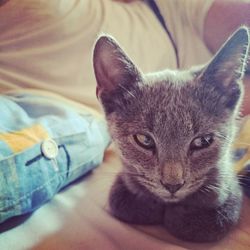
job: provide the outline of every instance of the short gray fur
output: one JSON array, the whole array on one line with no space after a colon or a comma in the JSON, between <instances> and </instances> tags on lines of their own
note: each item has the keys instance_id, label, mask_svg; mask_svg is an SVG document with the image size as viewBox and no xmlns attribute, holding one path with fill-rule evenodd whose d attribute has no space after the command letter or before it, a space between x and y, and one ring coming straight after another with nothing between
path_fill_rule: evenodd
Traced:
<instances>
[{"instance_id":1,"label":"short gray fur","mask_svg":"<svg viewBox=\"0 0 250 250\"><path fill-rule=\"evenodd\" d=\"M242 78L245 70L249 45L249 30L245 27L241 27L232 35L208 64L183 71L168 70L144 75L133 63L113 38L109 36L102 36L98 39L94 51L94 68L97 81L97 95L103 106L112 138L118 149L123 165L123 170L117 177L111 189L109 200L111 211L114 216L123 221L136 224L162 224L173 235L184 240L199 242L207 242L221 239L239 220L242 202L242 193L233 167L231 150L233 141L237 132L237 121L243 94ZM213 142L209 147L195 151L190 151L190 144L194 138L207 134L213 134ZM146 134L151 136L156 144L154 150L147 150L139 146L134 139L135 134ZM173 196L162 183L169 183L176 186L181 182L186 182Z\"/></svg>"}]
</instances>

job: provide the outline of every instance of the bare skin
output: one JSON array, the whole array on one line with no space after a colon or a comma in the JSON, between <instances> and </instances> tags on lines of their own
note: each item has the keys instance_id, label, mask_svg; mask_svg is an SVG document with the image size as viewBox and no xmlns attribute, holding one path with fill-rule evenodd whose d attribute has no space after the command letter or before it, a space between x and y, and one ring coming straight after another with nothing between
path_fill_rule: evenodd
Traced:
<instances>
[{"instance_id":1,"label":"bare skin","mask_svg":"<svg viewBox=\"0 0 250 250\"><path fill-rule=\"evenodd\" d=\"M204 25L204 40L207 46L211 52L215 53L231 33L235 30L241 25L245 25L250 26L250 0L215 0L208 12Z\"/></svg>"},{"instance_id":2,"label":"bare skin","mask_svg":"<svg viewBox=\"0 0 250 250\"><path fill-rule=\"evenodd\" d=\"M239 26L244 24L250 26L250 0L214 0L214 2L209 10L204 23L204 41L208 48L212 53L215 53L233 31L237 29ZM245 90L245 97L244 97L242 113L244 115L250 114L250 74L247 74L244 80ZM119 1L130 3L137 0L114 0ZM250 71L250 64L249 62L248 70Z\"/></svg>"},{"instance_id":3,"label":"bare skin","mask_svg":"<svg viewBox=\"0 0 250 250\"><path fill-rule=\"evenodd\" d=\"M204 25L204 41L211 52L215 53L231 33L241 25L244 24L250 26L250 0L215 0L208 12ZM250 74L247 74L244 80L245 91L245 95L243 103L243 107L242 112L244 116L250 114ZM248 69L250 72L250 62L248 65Z\"/></svg>"}]
</instances>

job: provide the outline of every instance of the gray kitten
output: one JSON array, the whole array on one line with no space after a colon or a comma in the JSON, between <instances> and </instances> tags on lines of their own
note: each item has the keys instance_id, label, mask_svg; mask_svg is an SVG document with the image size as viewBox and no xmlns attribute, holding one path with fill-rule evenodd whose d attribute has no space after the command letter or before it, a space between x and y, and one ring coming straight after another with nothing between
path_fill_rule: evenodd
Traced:
<instances>
[{"instance_id":1,"label":"gray kitten","mask_svg":"<svg viewBox=\"0 0 250 250\"><path fill-rule=\"evenodd\" d=\"M249 35L247 27L241 27L228 40L220 50L207 65L185 71L176 71L170 70L149 74L143 74L133 63L113 38L106 36L99 37L94 50L94 67L97 83L97 95L101 102L105 112L111 135L119 151L123 166L123 170L117 177L111 191L109 201L112 214L119 219L126 222L140 224L163 224L166 229L175 236L184 240L199 242L208 242L221 239L239 221L242 201L242 192L233 169L231 149L233 139L237 131L237 117L242 100L243 92L242 79L246 65L249 43Z\"/></svg>"}]
</instances>

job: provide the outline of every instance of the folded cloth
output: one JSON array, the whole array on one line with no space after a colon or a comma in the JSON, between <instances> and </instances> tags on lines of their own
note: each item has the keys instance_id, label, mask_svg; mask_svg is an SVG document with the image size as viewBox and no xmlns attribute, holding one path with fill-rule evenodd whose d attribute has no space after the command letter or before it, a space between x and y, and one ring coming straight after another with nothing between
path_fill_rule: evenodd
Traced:
<instances>
[{"instance_id":1,"label":"folded cloth","mask_svg":"<svg viewBox=\"0 0 250 250\"><path fill-rule=\"evenodd\" d=\"M0 128L0 223L11 217L27 213L36 209L48 201L61 189L71 182L98 166L102 161L105 149L108 145L110 140L104 120L90 112L88 108L80 113L75 109L69 105L52 97L23 93L18 93L0 96L1 113Z\"/></svg>"}]
</instances>

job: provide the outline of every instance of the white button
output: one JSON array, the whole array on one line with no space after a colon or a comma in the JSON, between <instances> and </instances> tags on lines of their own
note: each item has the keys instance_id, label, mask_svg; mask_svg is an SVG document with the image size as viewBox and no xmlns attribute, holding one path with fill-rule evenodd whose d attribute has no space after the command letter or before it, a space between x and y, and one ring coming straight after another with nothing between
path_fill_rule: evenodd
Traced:
<instances>
[{"instance_id":1,"label":"white button","mask_svg":"<svg viewBox=\"0 0 250 250\"><path fill-rule=\"evenodd\" d=\"M46 139L42 144L41 146L41 150L45 157L49 159L55 159L57 157L58 153L58 146L56 142L54 140L50 139Z\"/></svg>"}]
</instances>

